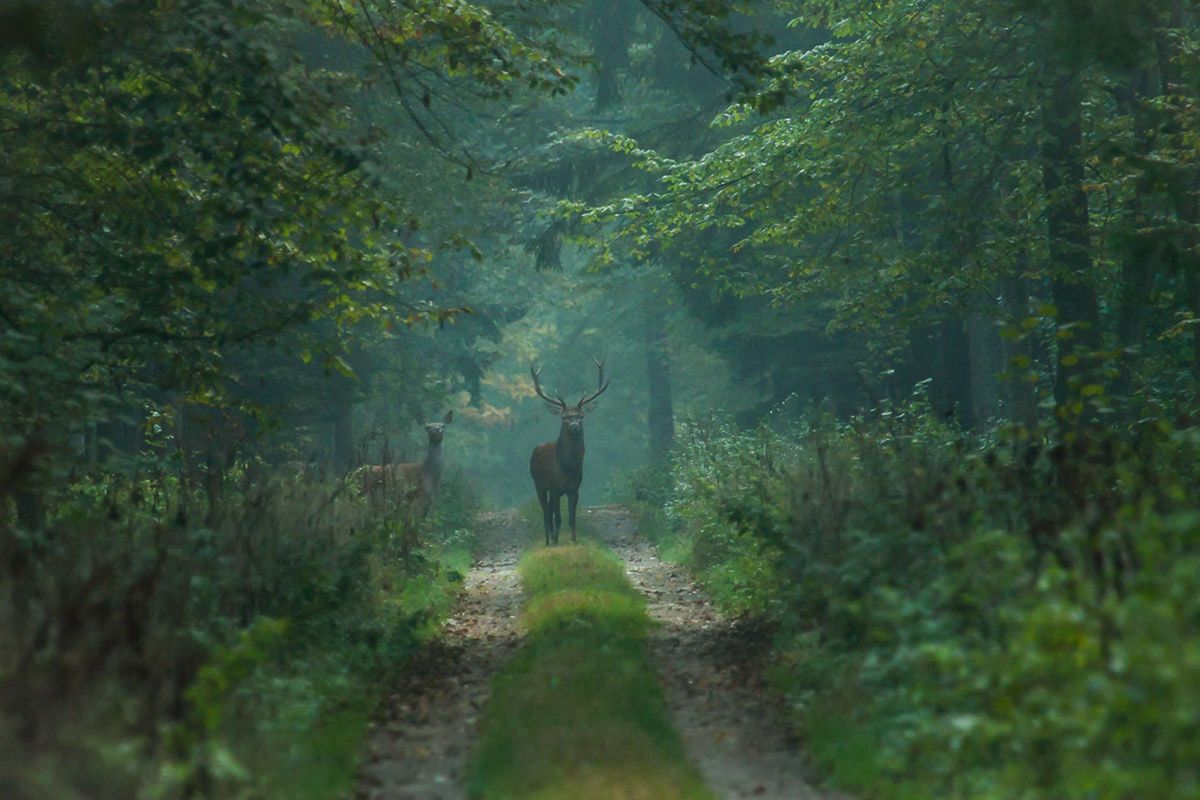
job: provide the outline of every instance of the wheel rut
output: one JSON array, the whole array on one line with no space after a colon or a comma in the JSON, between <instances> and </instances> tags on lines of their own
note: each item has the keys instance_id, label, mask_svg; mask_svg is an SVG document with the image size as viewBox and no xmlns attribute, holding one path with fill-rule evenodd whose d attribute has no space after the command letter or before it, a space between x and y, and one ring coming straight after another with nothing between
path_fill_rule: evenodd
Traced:
<instances>
[{"instance_id":1,"label":"wheel rut","mask_svg":"<svg viewBox=\"0 0 1200 800\"><path fill-rule=\"evenodd\" d=\"M763 682L755 654L763 650L763 638L718 611L703 591L680 567L662 562L652 544L637 535L636 522L625 508L614 506L589 509L587 517L596 533L624 560L630 581L647 597L649 615L660 625L650 634L649 645L675 725L690 756L715 794L726 799L756 798L768 800L846 800L840 795L814 787L800 745L791 734L777 697Z\"/></svg>"},{"instance_id":2,"label":"wheel rut","mask_svg":"<svg viewBox=\"0 0 1200 800\"><path fill-rule=\"evenodd\" d=\"M480 556L464 580L464 589L439 638L425 647L404 670L385 701L368 737L356 795L361 800L458 800L464 797L463 782L466 763L476 737L480 713L488 698L491 678L520 642L516 621L521 600L516 566L525 538L515 514L507 512L480 517Z\"/></svg>"},{"instance_id":3,"label":"wheel rut","mask_svg":"<svg viewBox=\"0 0 1200 800\"><path fill-rule=\"evenodd\" d=\"M648 642L674 723L692 759L715 794L728 800L846 800L842 795L814 788L799 745L791 735L777 699L762 680L753 652L762 642L712 606L699 586L679 567L662 562L652 545L637 535L635 519L621 506L602 506L580 510L589 527L623 559L630 581L646 596L650 615L658 623ZM406 668L382 705L368 736L356 794L358 800L463 800L466 763L478 733L479 719L489 697L491 679L521 643L516 621L522 600L516 566L527 535L515 511L481 517L481 555L465 579L463 592L439 639L427 646Z\"/></svg>"}]
</instances>

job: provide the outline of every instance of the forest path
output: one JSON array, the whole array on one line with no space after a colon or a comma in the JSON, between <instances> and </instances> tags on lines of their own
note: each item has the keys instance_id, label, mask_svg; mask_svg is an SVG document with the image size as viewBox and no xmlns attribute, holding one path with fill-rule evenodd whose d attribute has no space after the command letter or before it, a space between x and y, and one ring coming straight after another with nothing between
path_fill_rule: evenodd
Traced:
<instances>
[{"instance_id":1,"label":"forest path","mask_svg":"<svg viewBox=\"0 0 1200 800\"><path fill-rule=\"evenodd\" d=\"M662 561L652 544L638 536L634 518L622 506L588 508L589 526L623 559L629 579L647 598L648 612L658 624L648 637L651 656L657 667L674 723L692 760L716 795L731 800L754 798L769 800L833 800L839 795L812 787L799 744L790 733L778 700L764 685L754 655L761 655L767 642L714 608L701 588L679 567Z\"/></svg>"},{"instance_id":2,"label":"forest path","mask_svg":"<svg viewBox=\"0 0 1200 800\"><path fill-rule=\"evenodd\" d=\"M491 679L520 643L516 623L521 598L516 564L529 538L515 511L481 515L476 562L464 580L464 590L438 638L429 643L400 676L375 721L366 746L356 797L360 800L458 800L464 796L463 782L466 763L476 737L479 715L489 695Z\"/></svg>"},{"instance_id":3,"label":"forest path","mask_svg":"<svg viewBox=\"0 0 1200 800\"><path fill-rule=\"evenodd\" d=\"M671 716L691 758L716 796L730 800L833 800L837 795L810 786L797 742L790 735L777 701L762 683L753 656L764 644L717 611L682 568L661 561L652 545L637 535L635 518L619 505L582 509L586 526L621 557L631 582L646 596L649 615L659 624L649 635L650 655L658 670ZM441 635L418 655L395 684L369 736L357 792L359 800L461 800L464 796L463 777L493 676L512 655L521 639L516 623L521 601L516 564L530 536L515 510L481 517L479 556L465 580L464 590Z\"/></svg>"}]
</instances>

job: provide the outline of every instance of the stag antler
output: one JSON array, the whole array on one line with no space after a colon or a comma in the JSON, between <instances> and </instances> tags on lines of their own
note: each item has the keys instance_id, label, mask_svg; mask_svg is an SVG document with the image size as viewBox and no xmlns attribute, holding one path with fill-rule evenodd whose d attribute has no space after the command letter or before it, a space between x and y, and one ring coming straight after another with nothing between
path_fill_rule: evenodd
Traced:
<instances>
[{"instance_id":1,"label":"stag antler","mask_svg":"<svg viewBox=\"0 0 1200 800\"><path fill-rule=\"evenodd\" d=\"M598 383L599 389L593 394L589 396L586 395L582 397L577 407L581 409L586 405L594 401L607 389L609 384L605 379L604 372L604 359L592 358L598 369Z\"/></svg>"},{"instance_id":2,"label":"stag antler","mask_svg":"<svg viewBox=\"0 0 1200 800\"><path fill-rule=\"evenodd\" d=\"M536 393L542 399L552 405L562 408L566 408L567 404L561 397L556 399L548 397L541 388L539 379L541 368L534 368L531 364L530 370L534 383Z\"/></svg>"}]
</instances>

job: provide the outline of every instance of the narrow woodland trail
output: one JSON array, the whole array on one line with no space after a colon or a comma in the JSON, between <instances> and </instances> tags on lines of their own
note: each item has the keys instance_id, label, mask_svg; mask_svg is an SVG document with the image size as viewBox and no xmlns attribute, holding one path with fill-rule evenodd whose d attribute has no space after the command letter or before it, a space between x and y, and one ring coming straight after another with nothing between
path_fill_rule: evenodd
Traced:
<instances>
[{"instance_id":1,"label":"narrow woodland trail","mask_svg":"<svg viewBox=\"0 0 1200 800\"><path fill-rule=\"evenodd\" d=\"M765 689L745 651L746 639L734 622L722 616L680 568L661 562L652 545L637 536L634 518L621 507L607 506L584 510L587 526L620 556L632 583L647 596L649 613L659 625L650 637L650 647L673 719L690 756L713 791L722 799L761 798L768 800L833 800L836 795L810 787L797 743L789 735L777 703ZM516 564L528 536L515 512L505 512L483 518L481 556L466 578L463 594L439 641L429 645L395 686L369 738L357 796L363 800L457 800L464 797L462 781L481 712L488 698L490 677L505 663L520 642L516 622L521 600Z\"/></svg>"},{"instance_id":2,"label":"narrow woodland trail","mask_svg":"<svg viewBox=\"0 0 1200 800\"><path fill-rule=\"evenodd\" d=\"M515 565L527 540L513 512L482 516L479 522L479 556L464 581L464 590L440 637L423 650L394 687L369 737L357 794L362 800L450 800L463 797L462 780L475 735L479 716L488 696L491 678L520 642L515 622L520 606L520 589Z\"/></svg>"},{"instance_id":3,"label":"narrow woodland trail","mask_svg":"<svg viewBox=\"0 0 1200 800\"><path fill-rule=\"evenodd\" d=\"M713 607L701 589L679 567L663 562L651 544L636 535L635 520L621 507L589 508L590 525L625 562L628 578L647 598L649 615L660 625L650 634L649 643L675 724L693 761L712 790L722 799L761 798L768 800L833 800L839 795L811 787L798 744L790 734L777 701L763 685L753 657L765 644Z\"/></svg>"}]
</instances>

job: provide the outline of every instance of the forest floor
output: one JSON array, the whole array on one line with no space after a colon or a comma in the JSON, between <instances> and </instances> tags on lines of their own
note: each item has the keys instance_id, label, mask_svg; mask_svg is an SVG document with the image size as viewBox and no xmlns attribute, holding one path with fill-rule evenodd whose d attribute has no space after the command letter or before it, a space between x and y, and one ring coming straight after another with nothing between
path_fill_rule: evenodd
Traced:
<instances>
[{"instance_id":1,"label":"forest floor","mask_svg":"<svg viewBox=\"0 0 1200 800\"><path fill-rule=\"evenodd\" d=\"M661 561L651 544L637 536L635 519L623 507L605 506L585 510L586 527L621 557L632 584L647 597L649 615L657 624L649 636L650 657L656 665L674 723L694 764L717 797L804 800L835 797L810 785L799 743L790 735L779 704L760 677L765 641L762 635L719 613L681 568ZM464 797L463 779L493 675L507 660L520 642L517 618L521 597L516 564L529 539L526 522L514 511L482 517L477 561L465 580L464 591L440 638L417 657L388 695L369 736L357 796L363 800L457 800Z\"/></svg>"}]
</instances>

